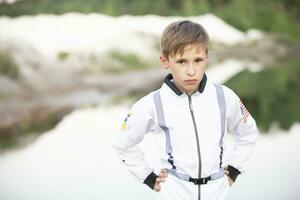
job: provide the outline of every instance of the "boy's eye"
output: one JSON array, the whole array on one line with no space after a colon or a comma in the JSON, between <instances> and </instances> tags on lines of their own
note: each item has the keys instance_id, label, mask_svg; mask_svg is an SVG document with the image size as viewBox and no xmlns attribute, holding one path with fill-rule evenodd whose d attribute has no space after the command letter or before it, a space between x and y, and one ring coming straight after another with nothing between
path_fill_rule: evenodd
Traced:
<instances>
[{"instance_id":1,"label":"boy's eye","mask_svg":"<svg viewBox=\"0 0 300 200\"><path fill-rule=\"evenodd\" d=\"M179 60L175 63L184 64L187 62L184 60Z\"/></svg>"},{"instance_id":2,"label":"boy's eye","mask_svg":"<svg viewBox=\"0 0 300 200\"><path fill-rule=\"evenodd\" d=\"M199 58L200 59L197 59L194 61L198 63L203 61L203 59Z\"/></svg>"}]
</instances>

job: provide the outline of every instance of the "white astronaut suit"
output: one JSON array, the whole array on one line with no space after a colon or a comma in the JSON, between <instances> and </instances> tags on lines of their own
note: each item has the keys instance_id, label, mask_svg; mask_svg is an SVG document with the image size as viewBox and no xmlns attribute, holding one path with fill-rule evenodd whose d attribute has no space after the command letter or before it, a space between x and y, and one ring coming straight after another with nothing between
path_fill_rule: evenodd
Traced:
<instances>
[{"instance_id":1,"label":"white astronaut suit","mask_svg":"<svg viewBox=\"0 0 300 200\"><path fill-rule=\"evenodd\" d=\"M253 150L258 134L255 121L245 107L237 95L230 89L223 85L216 84L210 81L205 74L200 84L198 91L190 95L183 93L177 88L173 82L173 78L170 73L165 79L161 88L149 94L142 98L133 105L129 115L125 120L122 132L116 138L114 145L121 161L128 169L141 183L145 183L151 188L153 188L157 176L154 171L147 162L141 149L137 145L143 140L145 133L152 133L156 142L157 146L153 147L158 150L162 166L168 169L169 176L162 185L159 194L159 199L172 200L222 200L226 198L229 189L229 185L227 177L224 173L224 167L228 165L229 175L233 181L240 173L244 172L245 164L249 158ZM224 141L228 130L232 133L233 141L233 150L225 163L223 156L224 152Z\"/></svg>"}]
</instances>

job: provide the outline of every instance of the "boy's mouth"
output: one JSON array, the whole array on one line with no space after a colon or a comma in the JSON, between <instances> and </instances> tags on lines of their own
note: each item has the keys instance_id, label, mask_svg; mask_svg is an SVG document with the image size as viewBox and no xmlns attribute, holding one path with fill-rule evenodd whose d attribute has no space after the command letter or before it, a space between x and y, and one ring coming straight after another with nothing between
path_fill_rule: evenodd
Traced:
<instances>
[{"instance_id":1,"label":"boy's mouth","mask_svg":"<svg viewBox=\"0 0 300 200\"><path fill-rule=\"evenodd\" d=\"M197 83L197 79L190 79L183 81L188 84L192 84L190 85L195 84Z\"/></svg>"}]
</instances>

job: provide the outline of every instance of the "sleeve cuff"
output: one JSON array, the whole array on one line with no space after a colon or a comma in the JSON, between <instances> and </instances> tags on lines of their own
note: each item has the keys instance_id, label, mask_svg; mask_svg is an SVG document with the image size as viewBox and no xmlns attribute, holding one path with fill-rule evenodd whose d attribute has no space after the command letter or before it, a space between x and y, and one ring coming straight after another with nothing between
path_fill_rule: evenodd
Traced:
<instances>
[{"instance_id":1,"label":"sleeve cuff","mask_svg":"<svg viewBox=\"0 0 300 200\"><path fill-rule=\"evenodd\" d=\"M229 165L227 168L227 169L229 172L229 177L234 181L235 181L237 177L241 172L237 169Z\"/></svg>"},{"instance_id":2,"label":"sleeve cuff","mask_svg":"<svg viewBox=\"0 0 300 200\"><path fill-rule=\"evenodd\" d=\"M151 172L147 177L144 182L144 184L145 184L151 188L152 189L154 189L154 184L155 186L156 179L158 176L153 172Z\"/></svg>"}]
</instances>

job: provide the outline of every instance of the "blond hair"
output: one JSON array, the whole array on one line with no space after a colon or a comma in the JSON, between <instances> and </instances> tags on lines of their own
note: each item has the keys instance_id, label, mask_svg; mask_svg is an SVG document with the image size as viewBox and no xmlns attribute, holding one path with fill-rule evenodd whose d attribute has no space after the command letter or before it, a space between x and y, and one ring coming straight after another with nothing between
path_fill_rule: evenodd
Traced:
<instances>
[{"instance_id":1,"label":"blond hair","mask_svg":"<svg viewBox=\"0 0 300 200\"><path fill-rule=\"evenodd\" d=\"M209 37L206 30L200 24L192 22L193 21L187 20L183 20L181 21L177 21L170 24L165 28L161 37L160 47L162 55L166 57L167 58L169 58L169 55L173 55L177 53L183 54L184 50L184 48L188 45L203 45L201 46L205 48L206 54L208 51L208 47Z\"/></svg>"}]
</instances>

